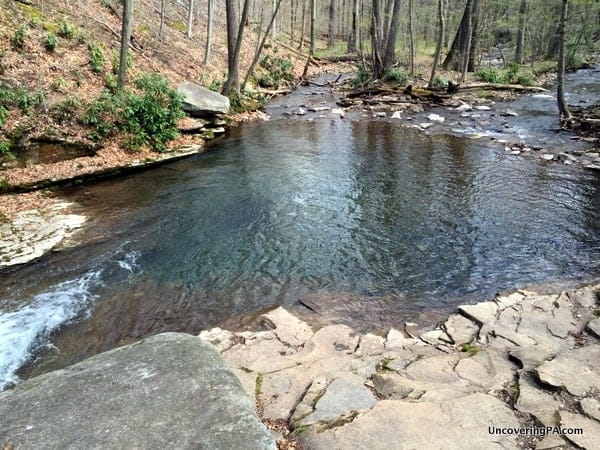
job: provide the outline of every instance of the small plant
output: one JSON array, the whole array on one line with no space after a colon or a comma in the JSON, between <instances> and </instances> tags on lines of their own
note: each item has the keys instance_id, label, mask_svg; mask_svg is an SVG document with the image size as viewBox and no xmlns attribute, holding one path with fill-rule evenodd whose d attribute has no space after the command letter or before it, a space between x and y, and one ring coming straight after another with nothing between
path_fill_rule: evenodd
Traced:
<instances>
[{"instance_id":1,"label":"small plant","mask_svg":"<svg viewBox=\"0 0 600 450\"><path fill-rule=\"evenodd\" d=\"M32 107L36 107L41 106L45 103L46 99L46 95L44 91L40 90L30 93L22 87L17 92L15 97L16 105L21 109L24 114L28 115L31 111Z\"/></svg>"},{"instance_id":2,"label":"small plant","mask_svg":"<svg viewBox=\"0 0 600 450\"><path fill-rule=\"evenodd\" d=\"M515 81L516 83L525 86L532 86L535 84L533 80L529 75L521 74L520 76L519 74Z\"/></svg>"},{"instance_id":3,"label":"small plant","mask_svg":"<svg viewBox=\"0 0 600 450\"><path fill-rule=\"evenodd\" d=\"M254 93L236 91L232 91L229 96L231 110L236 113L252 111L259 109L266 104L266 98L262 94L258 93Z\"/></svg>"},{"instance_id":4,"label":"small plant","mask_svg":"<svg viewBox=\"0 0 600 450\"><path fill-rule=\"evenodd\" d=\"M499 83L502 77L501 76L497 69L491 68L480 68L475 72L475 76L481 81L489 83Z\"/></svg>"},{"instance_id":5,"label":"small plant","mask_svg":"<svg viewBox=\"0 0 600 450\"><path fill-rule=\"evenodd\" d=\"M118 87L117 79L115 75L109 73L105 75L104 79L104 83L106 87L111 93L115 93L117 91Z\"/></svg>"},{"instance_id":6,"label":"small plant","mask_svg":"<svg viewBox=\"0 0 600 450\"><path fill-rule=\"evenodd\" d=\"M405 84L407 82L409 75L405 72L395 68L392 68L385 72L382 78L385 82L401 84Z\"/></svg>"},{"instance_id":7,"label":"small plant","mask_svg":"<svg viewBox=\"0 0 600 450\"><path fill-rule=\"evenodd\" d=\"M58 35L66 39L72 39L74 38L76 33L76 26L70 23L65 19L63 19L59 22L58 27Z\"/></svg>"},{"instance_id":8,"label":"small plant","mask_svg":"<svg viewBox=\"0 0 600 450\"><path fill-rule=\"evenodd\" d=\"M371 75L367 67L361 64L357 68L357 72L356 76L352 79L351 83L354 88L358 88L364 86L369 80Z\"/></svg>"},{"instance_id":9,"label":"small plant","mask_svg":"<svg viewBox=\"0 0 600 450\"><path fill-rule=\"evenodd\" d=\"M61 123L74 118L76 114L80 109L82 105L80 100L77 97L71 96L63 101L58 103L53 107L52 112L52 116L57 122Z\"/></svg>"},{"instance_id":10,"label":"small plant","mask_svg":"<svg viewBox=\"0 0 600 450\"><path fill-rule=\"evenodd\" d=\"M41 26L42 21L40 17L31 17L29 21L29 27L32 28L37 28L40 24Z\"/></svg>"},{"instance_id":11,"label":"small plant","mask_svg":"<svg viewBox=\"0 0 600 450\"><path fill-rule=\"evenodd\" d=\"M51 88L56 91L61 91L67 87L68 83L66 79L62 77L57 77L59 78L54 79L51 84Z\"/></svg>"},{"instance_id":12,"label":"small plant","mask_svg":"<svg viewBox=\"0 0 600 450\"><path fill-rule=\"evenodd\" d=\"M259 85L263 87L277 89L284 85L287 85L294 80L293 63L288 59L267 54L261 58L259 65L262 70L262 74L257 80Z\"/></svg>"},{"instance_id":13,"label":"small plant","mask_svg":"<svg viewBox=\"0 0 600 450\"><path fill-rule=\"evenodd\" d=\"M58 38L54 33L50 32L48 33L47 33L44 39L44 46L47 51L52 52L56 49L58 42Z\"/></svg>"},{"instance_id":14,"label":"small plant","mask_svg":"<svg viewBox=\"0 0 600 450\"><path fill-rule=\"evenodd\" d=\"M11 145L10 141L6 140L0 140L0 156L12 156L11 149Z\"/></svg>"},{"instance_id":15,"label":"small plant","mask_svg":"<svg viewBox=\"0 0 600 450\"><path fill-rule=\"evenodd\" d=\"M446 89L448 85L448 80L440 75L436 75L433 80L433 87L439 89Z\"/></svg>"},{"instance_id":16,"label":"small plant","mask_svg":"<svg viewBox=\"0 0 600 450\"><path fill-rule=\"evenodd\" d=\"M475 355L481 351L480 347L473 345L469 343L463 343L461 346L461 350L462 352L466 352L469 356L473 356Z\"/></svg>"},{"instance_id":17,"label":"small plant","mask_svg":"<svg viewBox=\"0 0 600 450\"><path fill-rule=\"evenodd\" d=\"M119 71L120 63L120 57L119 53L113 53L112 62L112 70L113 74L117 75ZM126 65L127 69L131 69L133 65L133 61L129 52L128 52L126 61Z\"/></svg>"},{"instance_id":18,"label":"small plant","mask_svg":"<svg viewBox=\"0 0 600 450\"><path fill-rule=\"evenodd\" d=\"M255 381L255 398L258 399L260 395L262 390L262 386L264 377L262 373L258 372Z\"/></svg>"},{"instance_id":19,"label":"small plant","mask_svg":"<svg viewBox=\"0 0 600 450\"><path fill-rule=\"evenodd\" d=\"M92 71L96 73L102 72L104 69L104 65L105 59L102 50L99 46L94 45L89 47L90 63Z\"/></svg>"},{"instance_id":20,"label":"small plant","mask_svg":"<svg viewBox=\"0 0 600 450\"><path fill-rule=\"evenodd\" d=\"M24 48L25 41L28 35L28 30L24 25L20 25L16 30L14 34L11 39L11 43L15 49L20 50Z\"/></svg>"},{"instance_id":21,"label":"small plant","mask_svg":"<svg viewBox=\"0 0 600 450\"><path fill-rule=\"evenodd\" d=\"M7 117L8 119L9 111L4 106L0 106L0 127L2 127L6 121Z\"/></svg>"}]
</instances>

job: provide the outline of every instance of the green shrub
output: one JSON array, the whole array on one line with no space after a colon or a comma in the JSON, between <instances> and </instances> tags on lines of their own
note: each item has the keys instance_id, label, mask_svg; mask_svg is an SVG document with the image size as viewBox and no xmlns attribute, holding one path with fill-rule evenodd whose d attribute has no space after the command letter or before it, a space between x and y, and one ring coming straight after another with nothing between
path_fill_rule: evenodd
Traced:
<instances>
[{"instance_id":1,"label":"green shrub","mask_svg":"<svg viewBox=\"0 0 600 450\"><path fill-rule=\"evenodd\" d=\"M56 49L58 42L58 38L54 33L50 32L48 33L47 33L44 39L44 46L46 50L52 52Z\"/></svg>"},{"instance_id":2,"label":"green shrub","mask_svg":"<svg viewBox=\"0 0 600 450\"><path fill-rule=\"evenodd\" d=\"M489 83L497 83L501 82L502 77L498 70L493 68L480 68L475 72L475 76L481 81Z\"/></svg>"},{"instance_id":3,"label":"green shrub","mask_svg":"<svg viewBox=\"0 0 600 450\"><path fill-rule=\"evenodd\" d=\"M385 72L382 78L383 81L391 83L405 84L407 82L409 75L405 72L395 68L392 68Z\"/></svg>"},{"instance_id":4,"label":"green shrub","mask_svg":"<svg viewBox=\"0 0 600 450\"><path fill-rule=\"evenodd\" d=\"M44 91L40 90L30 93L24 88L19 88L16 93L15 100L16 105L21 109L24 114L28 115L33 107L37 107L41 106L45 103L46 99L46 95Z\"/></svg>"},{"instance_id":5,"label":"green shrub","mask_svg":"<svg viewBox=\"0 0 600 450\"><path fill-rule=\"evenodd\" d=\"M535 84L534 81L529 75L521 74L522 75L518 75L515 81L516 84L519 84L525 86L532 86Z\"/></svg>"},{"instance_id":6,"label":"green shrub","mask_svg":"<svg viewBox=\"0 0 600 450\"><path fill-rule=\"evenodd\" d=\"M0 106L0 128L3 126L6 121L6 120L8 117L9 112L8 109L3 106Z\"/></svg>"},{"instance_id":7,"label":"green shrub","mask_svg":"<svg viewBox=\"0 0 600 450\"><path fill-rule=\"evenodd\" d=\"M230 101L230 105L232 112L237 113L243 112L252 111L259 109L265 105L267 100L262 94L258 93L243 92L237 91L232 91L229 96Z\"/></svg>"},{"instance_id":8,"label":"green shrub","mask_svg":"<svg viewBox=\"0 0 600 450\"><path fill-rule=\"evenodd\" d=\"M52 89L57 91L61 91L68 86L68 83L66 79L62 77L58 77L51 82L51 87Z\"/></svg>"},{"instance_id":9,"label":"green shrub","mask_svg":"<svg viewBox=\"0 0 600 450\"><path fill-rule=\"evenodd\" d=\"M11 145L10 141L6 140L0 140L0 156L8 157L13 156L11 150Z\"/></svg>"},{"instance_id":10,"label":"green shrub","mask_svg":"<svg viewBox=\"0 0 600 450\"><path fill-rule=\"evenodd\" d=\"M112 70L113 74L117 75L119 71L120 61L120 55L118 52L114 52L116 53L113 53L112 62ZM130 52L128 52L126 61L126 65L127 69L131 69L133 65L133 61Z\"/></svg>"},{"instance_id":11,"label":"green shrub","mask_svg":"<svg viewBox=\"0 0 600 450\"><path fill-rule=\"evenodd\" d=\"M104 79L104 83L106 87L109 91L113 93L117 91L118 87L117 79L115 75L114 75L110 73L105 75Z\"/></svg>"},{"instance_id":12,"label":"green shrub","mask_svg":"<svg viewBox=\"0 0 600 450\"><path fill-rule=\"evenodd\" d=\"M31 17L29 21L29 27L32 28L37 28L40 24L41 26L42 21L40 17Z\"/></svg>"},{"instance_id":13,"label":"green shrub","mask_svg":"<svg viewBox=\"0 0 600 450\"><path fill-rule=\"evenodd\" d=\"M97 139L105 137L118 130L125 134L125 145L133 151L143 145L147 145L159 151L166 150L165 144L177 136L176 122L183 116L182 108L182 97L173 89L169 85L167 80L161 75L157 73L151 73L139 77L133 81L137 91L126 90L115 93L105 91L98 99L88 106L83 117L84 124L92 125L95 130L92 137Z\"/></svg>"},{"instance_id":14,"label":"green shrub","mask_svg":"<svg viewBox=\"0 0 600 450\"><path fill-rule=\"evenodd\" d=\"M358 88L363 86L369 81L371 76L370 72L366 66L361 64L357 68L357 72L356 76L352 79L351 83L354 88Z\"/></svg>"},{"instance_id":15,"label":"green shrub","mask_svg":"<svg viewBox=\"0 0 600 450\"><path fill-rule=\"evenodd\" d=\"M63 19L59 22L58 27L58 35L66 39L72 39L75 37L76 33L76 26L70 23L65 19Z\"/></svg>"},{"instance_id":16,"label":"green shrub","mask_svg":"<svg viewBox=\"0 0 600 450\"><path fill-rule=\"evenodd\" d=\"M220 92L223 86L224 82L223 80L217 79L216 78L212 80L208 87L209 90L216 92Z\"/></svg>"},{"instance_id":17,"label":"green shrub","mask_svg":"<svg viewBox=\"0 0 600 450\"><path fill-rule=\"evenodd\" d=\"M25 41L28 35L28 30L24 25L20 25L16 30L14 34L11 39L11 43L15 49L20 50L24 48Z\"/></svg>"},{"instance_id":18,"label":"green shrub","mask_svg":"<svg viewBox=\"0 0 600 450\"><path fill-rule=\"evenodd\" d=\"M433 80L433 84L432 82L434 88L442 89L446 89L448 85L448 80L440 75L436 75Z\"/></svg>"},{"instance_id":19,"label":"green shrub","mask_svg":"<svg viewBox=\"0 0 600 450\"><path fill-rule=\"evenodd\" d=\"M293 63L288 59L281 57L265 54L258 63L262 73L257 80L259 85L263 87L277 89L285 85L289 85L294 80Z\"/></svg>"},{"instance_id":20,"label":"green shrub","mask_svg":"<svg viewBox=\"0 0 600 450\"><path fill-rule=\"evenodd\" d=\"M74 118L76 114L80 109L82 105L80 100L77 97L71 96L63 101L56 104L53 108L51 113L53 118L58 122L61 123Z\"/></svg>"},{"instance_id":21,"label":"green shrub","mask_svg":"<svg viewBox=\"0 0 600 450\"><path fill-rule=\"evenodd\" d=\"M90 63L92 71L96 73L102 72L104 69L104 61L105 63L104 55L101 48L98 46L93 45L89 47Z\"/></svg>"}]
</instances>

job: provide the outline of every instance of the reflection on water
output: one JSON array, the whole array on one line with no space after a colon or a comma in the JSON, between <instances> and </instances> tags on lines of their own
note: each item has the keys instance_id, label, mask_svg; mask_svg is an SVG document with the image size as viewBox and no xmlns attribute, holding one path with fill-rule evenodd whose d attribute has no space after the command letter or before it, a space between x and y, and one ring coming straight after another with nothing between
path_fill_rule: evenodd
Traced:
<instances>
[{"instance_id":1,"label":"reflection on water","mask_svg":"<svg viewBox=\"0 0 600 450\"><path fill-rule=\"evenodd\" d=\"M90 244L5 275L0 290L0 331L6 314L27 306L38 294L51 291L57 283L78 278L91 271L102 271L98 281L90 290L97 304L90 317L55 334L55 343L62 351L45 351L44 362L27 373L67 364L84 356L164 330L198 331L231 317L274 304L290 304L304 296L329 292L363 300L364 323L369 323L369 300L392 321L430 309L450 309L458 303L488 297L498 290L553 279L580 279L600 273L600 180L597 174L576 172L511 157L486 146L485 142L464 140L449 136L429 136L383 122L332 120L303 123L285 121L251 124L238 128L213 152L131 177L90 186L71 195L92 210L95 220L87 235ZM123 257L135 251L136 259L133 265Z\"/></svg>"}]
</instances>

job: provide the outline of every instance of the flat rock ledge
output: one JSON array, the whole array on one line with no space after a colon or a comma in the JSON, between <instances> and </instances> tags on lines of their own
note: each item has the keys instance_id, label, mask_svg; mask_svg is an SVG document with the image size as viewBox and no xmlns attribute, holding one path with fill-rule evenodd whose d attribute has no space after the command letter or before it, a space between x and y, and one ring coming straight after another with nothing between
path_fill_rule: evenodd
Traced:
<instances>
[{"instance_id":1,"label":"flat rock ledge","mask_svg":"<svg viewBox=\"0 0 600 450\"><path fill-rule=\"evenodd\" d=\"M59 247L65 248L71 245L69 239L73 237L77 230L81 229L86 221L86 217L80 214L74 214L70 212L76 205L72 203L57 200L50 206L43 210L29 210L18 213L12 222L0 225L0 267L6 267L30 262L40 257L50 251Z\"/></svg>"},{"instance_id":2,"label":"flat rock ledge","mask_svg":"<svg viewBox=\"0 0 600 450\"><path fill-rule=\"evenodd\" d=\"M416 333L414 324L390 329L385 336L358 334L346 325L328 325L316 331L281 307L263 315L258 322L265 329L235 333L217 328L201 332L200 337L214 344L231 366L267 424L284 424L288 428L280 435L281 443L289 432L306 449L495 449L600 449L600 397L599 284L556 294L543 294L529 290L498 294L494 301L462 306L434 330Z\"/></svg>"},{"instance_id":3,"label":"flat rock ledge","mask_svg":"<svg viewBox=\"0 0 600 450\"><path fill-rule=\"evenodd\" d=\"M213 346L194 336L180 333L164 333L121 348L97 355L63 370L48 373L26 381L11 389L0 394L0 448L11 449L248 449L254 450L277 449L273 437L259 419L236 377Z\"/></svg>"}]
</instances>

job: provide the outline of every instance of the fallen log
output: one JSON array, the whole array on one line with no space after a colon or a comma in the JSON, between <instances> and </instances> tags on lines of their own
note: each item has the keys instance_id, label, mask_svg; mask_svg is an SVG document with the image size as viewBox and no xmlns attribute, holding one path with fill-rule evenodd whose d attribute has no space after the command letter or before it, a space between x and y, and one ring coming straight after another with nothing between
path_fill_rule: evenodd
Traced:
<instances>
[{"instance_id":1,"label":"fallen log","mask_svg":"<svg viewBox=\"0 0 600 450\"><path fill-rule=\"evenodd\" d=\"M474 83L466 85L459 85L457 88L458 91L483 90L509 90L521 92L548 92L547 90L541 87L533 86L528 86L512 84L492 83Z\"/></svg>"}]
</instances>

